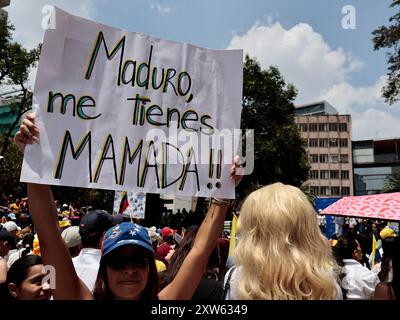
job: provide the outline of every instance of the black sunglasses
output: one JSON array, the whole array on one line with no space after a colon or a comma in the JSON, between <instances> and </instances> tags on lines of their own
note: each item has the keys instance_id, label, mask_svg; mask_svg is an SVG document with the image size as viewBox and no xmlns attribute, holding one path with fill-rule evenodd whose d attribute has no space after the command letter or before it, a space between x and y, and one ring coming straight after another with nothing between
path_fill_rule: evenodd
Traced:
<instances>
[{"instance_id":1,"label":"black sunglasses","mask_svg":"<svg viewBox=\"0 0 400 320\"><path fill-rule=\"evenodd\" d=\"M138 268L142 268L148 266L150 263L150 258L148 255L139 253L133 254L128 256L120 254L112 254L111 252L111 254L105 257L105 263L110 267L115 270L121 270L126 268L129 264L133 266Z\"/></svg>"}]
</instances>

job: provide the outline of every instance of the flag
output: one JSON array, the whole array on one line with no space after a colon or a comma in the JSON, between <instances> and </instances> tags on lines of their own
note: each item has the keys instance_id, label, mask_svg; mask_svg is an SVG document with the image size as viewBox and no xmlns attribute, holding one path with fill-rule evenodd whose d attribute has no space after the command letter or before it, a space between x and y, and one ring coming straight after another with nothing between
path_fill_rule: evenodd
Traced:
<instances>
[{"instance_id":1,"label":"flag","mask_svg":"<svg viewBox=\"0 0 400 320\"><path fill-rule=\"evenodd\" d=\"M181 237L183 238L185 235L185 230L186 232L185 228L182 227L181 232Z\"/></svg>"},{"instance_id":2,"label":"flag","mask_svg":"<svg viewBox=\"0 0 400 320\"><path fill-rule=\"evenodd\" d=\"M373 236L372 248L371 259L371 268L374 267L376 259L377 247L377 243L374 233Z\"/></svg>"},{"instance_id":3,"label":"flag","mask_svg":"<svg viewBox=\"0 0 400 320\"><path fill-rule=\"evenodd\" d=\"M119 209L119 213L122 213L128 208L129 204L127 195L126 191L123 191L121 197L120 205Z\"/></svg>"},{"instance_id":4,"label":"flag","mask_svg":"<svg viewBox=\"0 0 400 320\"><path fill-rule=\"evenodd\" d=\"M237 225L237 217L235 213L233 213L232 223L231 228L230 237L229 252L228 256L232 256L235 248L236 233Z\"/></svg>"}]
</instances>

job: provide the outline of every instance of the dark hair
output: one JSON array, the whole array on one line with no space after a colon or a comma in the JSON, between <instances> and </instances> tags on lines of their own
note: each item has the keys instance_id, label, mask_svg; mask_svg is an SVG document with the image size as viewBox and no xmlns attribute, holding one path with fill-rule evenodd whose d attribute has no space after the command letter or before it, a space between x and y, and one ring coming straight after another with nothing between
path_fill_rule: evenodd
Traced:
<instances>
[{"instance_id":1,"label":"dark hair","mask_svg":"<svg viewBox=\"0 0 400 320\"><path fill-rule=\"evenodd\" d=\"M11 294L8 289L8 285L12 283L19 287L20 287L22 283L27 277L30 268L36 265L42 264L42 259L40 256L32 255L27 255L20 258L13 263L7 273L7 277L5 282L1 286L1 300L16 300Z\"/></svg>"},{"instance_id":2,"label":"dark hair","mask_svg":"<svg viewBox=\"0 0 400 320\"><path fill-rule=\"evenodd\" d=\"M158 274L155 262L153 255L149 251L149 258L150 262L149 267L149 272L146 286L140 295L140 299L147 301L158 300L158 293L159 289L158 285ZM100 264L99 271L97 277L93 294L96 301L97 300L113 300L114 296L109 288L106 267L107 266L104 258L100 259Z\"/></svg>"},{"instance_id":3,"label":"dark hair","mask_svg":"<svg viewBox=\"0 0 400 320\"><path fill-rule=\"evenodd\" d=\"M21 254L21 257L28 255L33 249L34 235L35 234L29 233L24 236L22 241L22 245L24 249Z\"/></svg>"},{"instance_id":4,"label":"dark hair","mask_svg":"<svg viewBox=\"0 0 400 320\"><path fill-rule=\"evenodd\" d=\"M333 252L338 264L343 267L343 259L353 259L353 255L354 251L358 248L358 244L359 245L354 237L345 236L341 236L338 240L336 245L333 248Z\"/></svg>"},{"instance_id":5,"label":"dark hair","mask_svg":"<svg viewBox=\"0 0 400 320\"><path fill-rule=\"evenodd\" d=\"M389 238L382 240L382 244L383 254L381 264L381 270L378 274L378 276L381 282L384 282L388 275L390 270L390 262L392 258L395 253L395 238Z\"/></svg>"},{"instance_id":6,"label":"dark hair","mask_svg":"<svg viewBox=\"0 0 400 320\"><path fill-rule=\"evenodd\" d=\"M186 257L192 248L198 231L200 227L196 225L189 227L184 237L177 247L169 262L167 270L160 273L160 289L165 288L174 279L183 263ZM210 256L208 265L204 275L209 278L215 278L216 275L211 275L211 268L219 266L219 257L215 247L213 251Z\"/></svg>"},{"instance_id":7,"label":"dark hair","mask_svg":"<svg viewBox=\"0 0 400 320\"><path fill-rule=\"evenodd\" d=\"M339 237L339 238L336 244L333 248L333 254L339 266L344 266L343 259L353 259L353 255L354 251L358 248L358 244L355 238L347 235ZM342 271L344 269L341 269L339 273L340 285L342 292L343 298L346 299L347 294L347 290L342 287L341 283L346 274Z\"/></svg>"}]
</instances>

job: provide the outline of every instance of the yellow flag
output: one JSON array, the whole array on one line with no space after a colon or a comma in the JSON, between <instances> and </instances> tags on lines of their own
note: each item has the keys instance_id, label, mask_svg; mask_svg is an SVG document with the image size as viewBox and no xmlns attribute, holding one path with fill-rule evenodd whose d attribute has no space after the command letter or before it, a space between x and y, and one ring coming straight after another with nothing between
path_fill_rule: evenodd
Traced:
<instances>
[{"instance_id":1,"label":"yellow flag","mask_svg":"<svg viewBox=\"0 0 400 320\"><path fill-rule=\"evenodd\" d=\"M377 246L377 242L374 234L373 237L372 247L371 260L372 258L371 264L371 268L374 267L375 263L376 254Z\"/></svg>"},{"instance_id":2,"label":"yellow flag","mask_svg":"<svg viewBox=\"0 0 400 320\"><path fill-rule=\"evenodd\" d=\"M231 228L230 237L229 254L227 255L232 256L235 248L235 243L237 224L237 217L235 213L233 213L232 224Z\"/></svg>"}]
</instances>

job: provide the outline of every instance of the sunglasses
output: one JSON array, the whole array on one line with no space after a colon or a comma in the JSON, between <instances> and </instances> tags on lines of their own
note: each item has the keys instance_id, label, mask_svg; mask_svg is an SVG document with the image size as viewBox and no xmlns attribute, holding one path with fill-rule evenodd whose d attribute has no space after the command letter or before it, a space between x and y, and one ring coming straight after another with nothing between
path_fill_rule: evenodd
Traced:
<instances>
[{"instance_id":1,"label":"sunglasses","mask_svg":"<svg viewBox=\"0 0 400 320\"><path fill-rule=\"evenodd\" d=\"M149 265L150 263L150 258L149 256L144 254L137 253L128 256L119 254L109 254L111 255L105 257L105 261L108 266L115 270L123 270L129 265L139 268L143 268Z\"/></svg>"}]
</instances>

